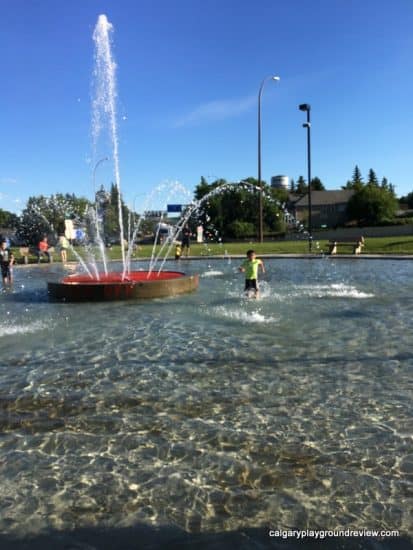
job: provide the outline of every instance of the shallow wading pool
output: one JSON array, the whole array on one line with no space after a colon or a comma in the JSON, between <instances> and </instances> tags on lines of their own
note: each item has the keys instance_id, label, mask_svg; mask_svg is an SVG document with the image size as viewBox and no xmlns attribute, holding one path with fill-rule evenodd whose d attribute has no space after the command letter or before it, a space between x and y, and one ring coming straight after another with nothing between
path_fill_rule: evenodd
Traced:
<instances>
[{"instance_id":1,"label":"shallow wading pool","mask_svg":"<svg viewBox=\"0 0 413 550\"><path fill-rule=\"evenodd\" d=\"M197 293L150 301L70 304L48 303L46 282L60 267L16 269L14 292L0 294L0 532L22 535L52 529L99 526L175 525L192 532L225 531L242 527L399 529L403 533L411 532L412 471L413 262L324 260L267 260L267 272L261 284L261 300L243 300L243 276L236 271L239 261L185 262L185 272L201 274Z\"/></svg>"}]
</instances>

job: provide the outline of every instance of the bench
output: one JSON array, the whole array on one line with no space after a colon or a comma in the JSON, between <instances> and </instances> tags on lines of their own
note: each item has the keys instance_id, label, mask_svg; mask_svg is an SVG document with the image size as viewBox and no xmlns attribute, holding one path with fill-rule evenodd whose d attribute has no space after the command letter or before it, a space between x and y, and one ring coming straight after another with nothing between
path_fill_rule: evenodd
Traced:
<instances>
[{"instance_id":1,"label":"bench","mask_svg":"<svg viewBox=\"0 0 413 550\"><path fill-rule=\"evenodd\" d=\"M23 259L23 264L28 264L29 262L29 256L32 255L38 256L38 250L36 249L31 248L27 247L20 247L19 251L20 255ZM54 247L49 247L48 251L50 255L50 263L54 262L53 261L53 254L55 251Z\"/></svg>"},{"instance_id":2,"label":"bench","mask_svg":"<svg viewBox=\"0 0 413 550\"><path fill-rule=\"evenodd\" d=\"M357 255L361 254L362 250L364 246L364 238L360 237L357 241L343 241L333 240L329 241L328 246L328 253L331 255L336 255L338 252L338 247L344 247L342 246L352 247L353 254Z\"/></svg>"}]
</instances>

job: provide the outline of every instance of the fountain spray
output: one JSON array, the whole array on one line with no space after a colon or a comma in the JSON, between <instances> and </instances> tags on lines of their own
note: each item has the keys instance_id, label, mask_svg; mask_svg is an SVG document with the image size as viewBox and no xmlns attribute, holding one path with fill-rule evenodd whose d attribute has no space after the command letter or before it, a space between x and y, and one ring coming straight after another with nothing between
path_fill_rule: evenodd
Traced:
<instances>
[{"instance_id":1,"label":"fountain spray","mask_svg":"<svg viewBox=\"0 0 413 550\"><path fill-rule=\"evenodd\" d=\"M118 193L118 211L120 230L120 238L124 276L126 271L126 266L122 204L120 182L119 157L119 147L116 106L117 91L116 80L116 66L111 49L111 35L114 28L105 15L99 15L93 35L95 47L94 90L94 95L92 101L92 135L94 154L96 158L99 138L106 126L108 128L113 152L112 156L114 165L114 178Z\"/></svg>"}]
</instances>

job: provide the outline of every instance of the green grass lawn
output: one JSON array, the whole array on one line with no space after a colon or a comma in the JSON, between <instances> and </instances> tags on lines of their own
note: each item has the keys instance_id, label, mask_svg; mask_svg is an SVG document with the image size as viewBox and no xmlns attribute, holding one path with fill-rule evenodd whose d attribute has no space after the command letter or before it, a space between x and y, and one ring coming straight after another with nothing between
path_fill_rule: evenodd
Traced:
<instances>
[{"instance_id":1,"label":"green grass lawn","mask_svg":"<svg viewBox=\"0 0 413 550\"><path fill-rule=\"evenodd\" d=\"M363 252L367 254L413 254L413 234L412 236L392 237L379 237L366 239L365 248L364 246Z\"/></svg>"},{"instance_id":2,"label":"green grass lawn","mask_svg":"<svg viewBox=\"0 0 413 550\"><path fill-rule=\"evenodd\" d=\"M258 254L306 254L308 251L308 241L304 239L296 241L275 241L262 243L250 242L224 243L192 244L190 252L192 256L222 255L226 254L233 255L244 255L249 248L253 248ZM402 237L385 237L367 238L362 254L398 254L413 255L413 235ZM152 245L142 245L132 256L133 259L144 258L150 257L152 252ZM328 248L326 240L315 241L313 245L313 252L317 253L326 252ZM120 246L115 246L110 249L106 249L106 254L109 259L120 259L121 255ZM351 254L351 247L339 248L339 254ZM18 247L14 251L18 263L22 262ZM77 257L69 250L68 257L68 261L75 261ZM54 254L54 261L60 261L60 254L56 251ZM32 264L37 261L35 256L30 256L29 260ZM81 246L78 253L83 257L85 256ZM171 255L173 256L174 250L174 246ZM95 257L100 257L98 252Z\"/></svg>"},{"instance_id":3,"label":"green grass lawn","mask_svg":"<svg viewBox=\"0 0 413 550\"><path fill-rule=\"evenodd\" d=\"M253 248L258 254L304 254L308 253L308 241L304 239L296 241L276 241L260 243L252 242L220 243L194 244L191 245L190 253L192 256L221 255L227 254L232 255L244 255L249 248ZM363 254L413 254L413 236L409 237L380 237L366 239L365 245L363 249ZM323 240L313 242L313 253L327 252L328 248L328 241ZM151 255L152 250L152 246L148 245L143 245L134 257L147 257ZM109 257L115 259L120 257L120 247L114 247L109 253ZM338 248L339 254L352 254L351 247Z\"/></svg>"}]
</instances>

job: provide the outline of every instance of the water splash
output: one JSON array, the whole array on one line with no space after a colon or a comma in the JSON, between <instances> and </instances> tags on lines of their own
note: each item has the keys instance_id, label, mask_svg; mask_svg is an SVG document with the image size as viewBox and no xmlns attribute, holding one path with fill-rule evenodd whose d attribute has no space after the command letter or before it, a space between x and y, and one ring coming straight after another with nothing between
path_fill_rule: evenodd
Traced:
<instances>
[{"instance_id":1,"label":"water splash","mask_svg":"<svg viewBox=\"0 0 413 550\"><path fill-rule=\"evenodd\" d=\"M334 283L330 284L315 284L298 286L292 294L292 296L312 297L319 298L348 298L361 299L374 298L374 294L357 289L354 285L342 283Z\"/></svg>"},{"instance_id":2,"label":"water splash","mask_svg":"<svg viewBox=\"0 0 413 550\"><path fill-rule=\"evenodd\" d=\"M174 242L183 229L195 212L201 212L203 207L208 204L208 201L213 197L222 193L239 188L252 192L260 192L260 187L243 180L239 182L226 182L217 186L201 198L188 204L186 210L176 225L174 234L163 245L156 256L152 255L151 261L149 269L149 273L156 269L161 272L167 259L170 254ZM295 225L297 231L304 235L308 235L302 223L295 219L293 215L288 211L287 206L267 193L263 196L274 204L278 206L283 215L286 222ZM160 264L159 270L157 267L158 260ZM166 247L166 253L163 252Z\"/></svg>"},{"instance_id":3,"label":"water splash","mask_svg":"<svg viewBox=\"0 0 413 550\"><path fill-rule=\"evenodd\" d=\"M280 320L273 316L269 316L262 313L259 310L255 311L246 311L245 308L241 308L229 309L225 306L217 306L211 310L212 315L232 321L237 322L248 324L276 324Z\"/></svg>"},{"instance_id":4,"label":"water splash","mask_svg":"<svg viewBox=\"0 0 413 550\"><path fill-rule=\"evenodd\" d=\"M223 276L224 274L224 272L223 271L215 270L210 270L205 272L200 276L204 278L207 277L214 277Z\"/></svg>"},{"instance_id":5,"label":"water splash","mask_svg":"<svg viewBox=\"0 0 413 550\"><path fill-rule=\"evenodd\" d=\"M16 323L6 324L1 323L0 328L0 338L2 338L15 335L19 335L37 332L49 328L46 322L40 321L34 321L24 324L25 323L20 324Z\"/></svg>"},{"instance_id":6,"label":"water splash","mask_svg":"<svg viewBox=\"0 0 413 550\"><path fill-rule=\"evenodd\" d=\"M94 91L92 102L92 127L93 157L97 158L99 139L105 130L108 130L112 148L112 155L114 167L114 178L118 193L118 211L120 231L120 238L124 275L126 271L126 264L122 207L119 161L119 147L116 104L117 95L116 74L116 66L111 47L111 36L114 28L103 13L98 19L93 35L95 46Z\"/></svg>"}]
</instances>

